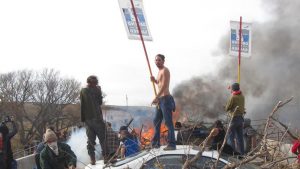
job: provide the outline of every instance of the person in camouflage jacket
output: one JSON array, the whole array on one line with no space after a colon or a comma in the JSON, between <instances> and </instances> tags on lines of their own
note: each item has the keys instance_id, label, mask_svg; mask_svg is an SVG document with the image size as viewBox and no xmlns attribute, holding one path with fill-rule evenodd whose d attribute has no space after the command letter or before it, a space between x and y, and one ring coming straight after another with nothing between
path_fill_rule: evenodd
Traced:
<instances>
[{"instance_id":1,"label":"person in camouflage jacket","mask_svg":"<svg viewBox=\"0 0 300 169\"><path fill-rule=\"evenodd\" d=\"M88 138L87 145L88 154L89 154L91 162L89 162L93 165L95 165L95 152L96 138L97 136L100 142L102 152L102 156L106 159L108 158L107 146L105 138L106 129L102 114L101 106L102 104L102 92L100 87L98 84L98 80L96 76L92 75L87 78L87 87L81 89L80 95L81 109L81 121L85 123L86 127L86 133Z\"/></svg>"}]
</instances>

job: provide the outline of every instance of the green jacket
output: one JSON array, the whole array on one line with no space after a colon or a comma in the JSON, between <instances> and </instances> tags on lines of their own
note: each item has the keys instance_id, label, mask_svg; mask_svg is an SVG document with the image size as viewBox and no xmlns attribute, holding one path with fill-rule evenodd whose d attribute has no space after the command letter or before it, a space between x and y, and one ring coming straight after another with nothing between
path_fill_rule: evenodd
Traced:
<instances>
[{"instance_id":1,"label":"green jacket","mask_svg":"<svg viewBox=\"0 0 300 169\"><path fill-rule=\"evenodd\" d=\"M82 89L81 90L80 94L81 108L81 121L84 122L87 120L96 119L103 119L102 114L101 106L102 104L102 94L101 89L100 87L94 88L87 87Z\"/></svg>"},{"instance_id":2,"label":"green jacket","mask_svg":"<svg viewBox=\"0 0 300 169\"><path fill-rule=\"evenodd\" d=\"M245 99L242 93L241 94L235 95L231 95L231 96L227 102L227 104L225 108L225 111L229 113L228 114L232 117L237 116L243 116L245 112ZM238 107L237 111L236 111L234 115L233 113L237 105Z\"/></svg>"},{"instance_id":3,"label":"green jacket","mask_svg":"<svg viewBox=\"0 0 300 169\"><path fill-rule=\"evenodd\" d=\"M54 152L47 146L45 146L45 147L40 154L40 164L42 169L63 169L67 168L72 165L76 167L77 158L73 151L71 150L70 146L64 143L59 143L58 141L58 146L59 154L58 156L54 154Z\"/></svg>"}]
</instances>

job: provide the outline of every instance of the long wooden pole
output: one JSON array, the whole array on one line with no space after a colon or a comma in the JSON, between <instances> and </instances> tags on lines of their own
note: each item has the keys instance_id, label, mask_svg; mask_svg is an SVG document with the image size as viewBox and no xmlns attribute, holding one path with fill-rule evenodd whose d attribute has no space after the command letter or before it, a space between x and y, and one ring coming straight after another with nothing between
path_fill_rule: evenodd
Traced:
<instances>
[{"instance_id":1,"label":"long wooden pole","mask_svg":"<svg viewBox=\"0 0 300 169\"><path fill-rule=\"evenodd\" d=\"M153 76L149 60L148 55L144 41L140 26L136 12L135 7L133 1L134 0L130 0L133 12L135 19L139 34L141 42L142 42L143 47L147 62L148 67L150 74L150 76ZM154 82L152 82L153 87L155 96L157 96L157 92L156 89Z\"/></svg>"},{"instance_id":2,"label":"long wooden pole","mask_svg":"<svg viewBox=\"0 0 300 169\"><path fill-rule=\"evenodd\" d=\"M242 16L240 16L240 21L239 36L239 46L238 50L239 48L238 55L238 81L239 85L240 83L241 75L240 77L241 71L240 73L241 69L241 54L242 40Z\"/></svg>"}]
</instances>

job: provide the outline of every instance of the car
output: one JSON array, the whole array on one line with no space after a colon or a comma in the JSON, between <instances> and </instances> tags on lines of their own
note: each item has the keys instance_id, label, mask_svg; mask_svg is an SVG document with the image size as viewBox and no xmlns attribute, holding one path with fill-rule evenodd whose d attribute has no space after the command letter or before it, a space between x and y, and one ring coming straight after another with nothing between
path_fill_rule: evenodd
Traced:
<instances>
[{"instance_id":1,"label":"car","mask_svg":"<svg viewBox=\"0 0 300 169\"><path fill-rule=\"evenodd\" d=\"M197 147L193 147L188 145L177 145L176 150L163 151L164 145L159 148L146 150L141 151L138 153L121 160L118 160L117 162L105 165L103 160L96 161L96 165L89 165L84 168L87 169L105 169L103 168L112 169L181 169L183 165L187 158L190 159L194 157L199 151ZM218 156L218 152L214 150L212 151L204 151L201 158L195 163L188 168L192 169L210 169L213 164L214 166ZM219 160L218 164L217 169L223 168L226 164L230 163L232 157L226 155L222 155ZM241 168L255 169L260 167L248 164L240 167ZM237 162L237 159L232 159Z\"/></svg>"}]
</instances>

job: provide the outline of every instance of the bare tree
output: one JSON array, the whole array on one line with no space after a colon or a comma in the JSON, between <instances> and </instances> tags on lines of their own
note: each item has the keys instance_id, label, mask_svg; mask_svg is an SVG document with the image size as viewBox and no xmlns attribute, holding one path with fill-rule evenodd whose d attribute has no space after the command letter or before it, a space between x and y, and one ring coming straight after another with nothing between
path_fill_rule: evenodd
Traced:
<instances>
[{"instance_id":1,"label":"bare tree","mask_svg":"<svg viewBox=\"0 0 300 169\"><path fill-rule=\"evenodd\" d=\"M24 146L37 134L41 139L47 125L52 125L59 129L76 123L72 117L72 114L64 114L63 109L68 105L76 103L80 89L80 83L71 78L61 78L58 72L52 69L44 69L41 73L25 70L10 73L0 74L0 97L1 101L0 106L1 115L15 115L19 128L20 141ZM31 106L31 108L27 107Z\"/></svg>"},{"instance_id":2,"label":"bare tree","mask_svg":"<svg viewBox=\"0 0 300 169\"><path fill-rule=\"evenodd\" d=\"M26 144L28 140L28 139L26 131L26 117L28 116L25 109L25 103L30 101L30 97L32 96L34 84L33 83L35 79L35 74L33 71L25 70L21 70L23 71L12 72L0 75L0 88L1 104L2 110L4 115L13 115L15 116L19 126L20 130L19 129L20 140L22 144Z\"/></svg>"},{"instance_id":3,"label":"bare tree","mask_svg":"<svg viewBox=\"0 0 300 169\"><path fill-rule=\"evenodd\" d=\"M59 77L59 72L55 71L52 69L45 69L39 76L36 82L36 86L35 91L32 98L35 105L39 106L39 110L36 117L32 122L34 129L35 127L38 133L41 137L47 125L54 125L58 129L63 126L60 124L64 124L67 126L74 122L68 120L67 116L63 114L63 110L67 105L71 104L76 103L80 90L80 83L73 79L69 79L65 78L65 79Z\"/></svg>"}]
</instances>

